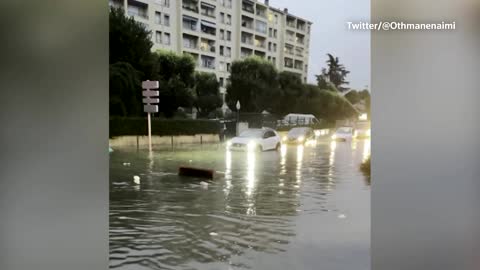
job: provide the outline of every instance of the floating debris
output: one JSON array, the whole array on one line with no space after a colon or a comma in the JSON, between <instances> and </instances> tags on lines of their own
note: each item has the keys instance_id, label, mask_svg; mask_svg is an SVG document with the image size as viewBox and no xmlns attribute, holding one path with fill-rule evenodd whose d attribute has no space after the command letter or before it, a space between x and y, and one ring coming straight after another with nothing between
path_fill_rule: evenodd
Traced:
<instances>
[{"instance_id":1,"label":"floating debris","mask_svg":"<svg viewBox=\"0 0 480 270\"><path fill-rule=\"evenodd\" d=\"M204 178L213 179L214 175L214 171L212 170L196 168L188 167L180 167L179 170L178 174L181 176L186 176Z\"/></svg>"},{"instance_id":2,"label":"floating debris","mask_svg":"<svg viewBox=\"0 0 480 270\"><path fill-rule=\"evenodd\" d=\"M213 236L218 236L218 233L214 232L210 232L210 235Z\"/></svg>"},{"instance_id":3,"label":"floating debris","mask_svg":"<svg viewBox=\"0 0 480 270\"><path fill-rule=\"evenodd\" d=\"M342 219L346 218L346 215L342 214L341 214L337 216L339 217L338 218Z\"/></svg>"},{"instance_id":4,"label":"floating debris","mask_svg":"<svg viewBox=\"0 0 480 270\"><path fill-rule=\"evenodd\" d=\"M200 184L201 187L206 189L207 187L208 189L209 183L207 182L201 181Z\"/></svg>"},{"instance_id":5,"label":"floating debris","mask_svg":"<svg viewBox=\"0 0 480 270\"><path fill-rule=\"evenodd\" d=\"M140 177L136 175L134 177L133 175L133 180L135 184L140 184Z\"/></svg>"}]
</instances>

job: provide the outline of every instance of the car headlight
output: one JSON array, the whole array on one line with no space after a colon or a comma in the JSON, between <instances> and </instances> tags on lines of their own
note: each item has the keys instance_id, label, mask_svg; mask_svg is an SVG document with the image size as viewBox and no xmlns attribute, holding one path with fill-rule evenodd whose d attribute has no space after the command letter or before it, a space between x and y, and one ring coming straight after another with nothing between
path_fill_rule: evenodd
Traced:
<instances>
[{"instance_id":1,"label":"car headlight","mask_svg":"<svg viewBox=\"0 0 480 270\"><path fill-rule=\"evenodd\" d=\"M332 137L330 138L335 139L338 137L335 135L336 134L332 135Z\"/></svg>"},{"instance_id":2,"label":"car headlight","mask_svg":"<svg viewBox=\"0 0 480 270\"><path fill-rule=\"evenodd\" d=\"M302 136L301 135L298 139L298 142L303 142L305 138Z\"/></svg>"},{"instance_id":3,"label":"car headlight","mask_svg":"<svg viewBox=\"0 0 480 270\"><path fill-rule=\"evenodd\" d=\"M255 150L256 146L257 146L256 142L252 141L251 141L247 144L248 150Z\"/></svg>"},{"instance_id":4,"label":"car headlight","mask_svg":"<svg viewBox=\"0 0 480 270\"><path fill-rule=\"evenodd\" d=\"M226 146L229 147L231 147L232 143L230 139L229 141L226 142Z\"/></svg>"},{"instance_id":5,"label":"car headlight","mask_svg":"<svg viewBox=\"0 0 480 270\"><path fill-rule=\"evenodd\" d=\"M283 136L282 141L286 141L287 140L287 136Z\"/></svg>"}]
</instances>

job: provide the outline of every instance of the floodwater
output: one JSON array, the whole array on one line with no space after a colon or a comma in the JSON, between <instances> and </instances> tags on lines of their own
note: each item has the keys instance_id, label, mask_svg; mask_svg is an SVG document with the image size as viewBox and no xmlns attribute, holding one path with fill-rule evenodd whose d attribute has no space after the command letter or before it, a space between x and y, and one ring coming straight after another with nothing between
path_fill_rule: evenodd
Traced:
<instances>
[{"instance_id":1,"label":"floodwater","mask_svg":"<svg viewBox=\"0 0 480 270\"><path fill-rule=\"evenodd\" d=\"M308 146L283 146L281 150L259 153L228 152L222 144L199 145L154 151L151 156L147 151L134 148L117 148L110 156L110 268L115 269L258 269L267 270L292 269L365 270L370 269L370 189L369 182L359 169L359 165L370 153L370 141L334 142L324 139ZM178 167L183 165L216 170L216 177L211 181L177 176ZM139 182L132 179L135 175L140 177Z\"/></svg>"}]
</instances>

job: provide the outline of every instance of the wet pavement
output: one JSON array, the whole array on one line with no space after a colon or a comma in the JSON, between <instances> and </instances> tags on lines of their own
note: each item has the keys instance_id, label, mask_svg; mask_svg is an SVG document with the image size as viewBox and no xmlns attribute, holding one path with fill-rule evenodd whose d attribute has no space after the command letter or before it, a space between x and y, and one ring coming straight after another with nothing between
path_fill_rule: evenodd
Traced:
<instances>
[{"instance_id":1,"label":"wet pavement","mask_svg":"<svg viewBox=\"0 0 480 270\"><path fill-rule=\"evenodd\" d=\"M258 153L226 152L224 144L195 145L155 151L150 156L148 151L134 148L117 148L110 156L110 267L117 269L257 269L273 270L284 269L326 269L331 270L370 269L370 188L368 179L359 170L360 162L370 155L370 140L336 143L320 138L315 145L303 146L283 146L281 150ZM182 177L177 175L179 166L190 166L216 170L214 181ZM135 175L140 177L139 181L132 180Z\"/></svg>"}]
</instances>

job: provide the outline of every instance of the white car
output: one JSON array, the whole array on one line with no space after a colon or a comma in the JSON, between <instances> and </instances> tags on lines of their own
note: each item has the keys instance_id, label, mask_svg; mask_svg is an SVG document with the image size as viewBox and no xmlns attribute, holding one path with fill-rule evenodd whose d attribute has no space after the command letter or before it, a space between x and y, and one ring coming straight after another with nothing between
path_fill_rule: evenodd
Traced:
<instances>
[{"instance_id":1,"label":"white car","mask_svg":"<svg viewBox=\"0 0 480 270\"><path fill-rule=\"evenodd\" d=\"M338 141L351 141L354 136L354 129L351 127L341 127L339 128L338 128L332 137L333 140Z\"/></svg>"},{"instance_id":2,"label":"white car","mask_svg":"<svg viewBox=\"0 0 480 270\"><path fill-rule=\"evenodd\" d=\"M239 136L235 137L227 142L227 149L232 150L240 150L257 151L276 150L280 149L281 145L281 138L278 133L274 130L269 128L262 128L260 129L248 129L242 132Z\"/></svg>"}]
</instances>

